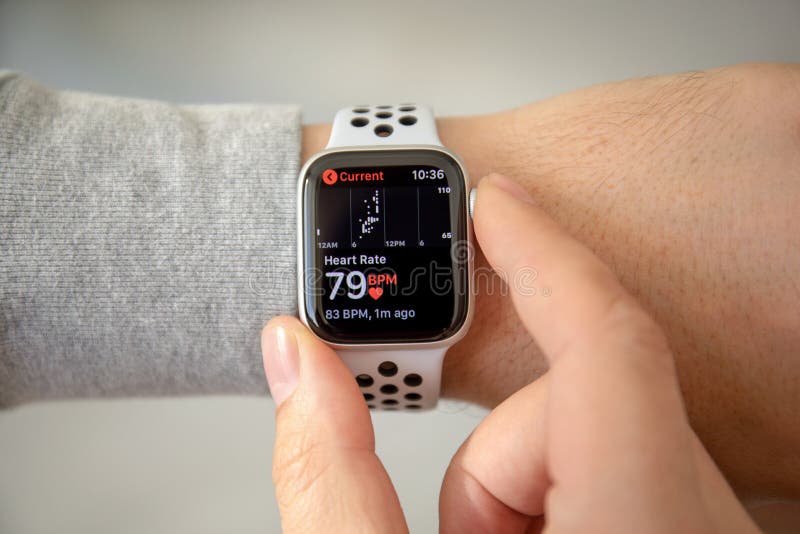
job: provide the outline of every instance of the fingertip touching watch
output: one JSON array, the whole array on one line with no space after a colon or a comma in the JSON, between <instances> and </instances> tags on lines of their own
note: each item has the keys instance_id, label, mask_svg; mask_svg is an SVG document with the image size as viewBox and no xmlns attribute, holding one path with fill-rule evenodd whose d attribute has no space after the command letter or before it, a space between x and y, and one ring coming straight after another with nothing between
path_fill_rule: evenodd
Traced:
<instances>
[{"instance_id":1,"label":"fingertip touching watch","mask_svg":"<svg viewBox=\"0 0 800 534\"><path fill-rule=\"evenodd\" d=\"M351 369L370 409L419 410L435 408L439 396L443 358L448 348L465 335L471 321L473 305L472 290L473 260L467 172L456 154L441 145L431 109L417 104L345 107L336 114L328 146L305 162L298 180L298 294L300 318L314 334L334 348Z\"/></svg>"}]
</instances>

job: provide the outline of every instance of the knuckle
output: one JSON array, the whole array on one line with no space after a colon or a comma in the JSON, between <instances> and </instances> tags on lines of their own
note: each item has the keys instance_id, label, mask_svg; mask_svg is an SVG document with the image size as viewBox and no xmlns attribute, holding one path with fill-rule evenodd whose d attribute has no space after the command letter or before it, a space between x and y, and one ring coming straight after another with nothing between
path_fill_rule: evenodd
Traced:
<instances>
[{"instance_id":1,"label":"knuckle","mask_svg":"<svg viewBox=\"0 0 800 534\"><path fill-rule=\"evenodd\" d=\"M606 310L599 322L598 335L606 337L612 345L617 347L620 354L626 355L633 360L647 365L651 365L661 373L672 370L673 361L666 337L662 329L648 313L627 293L622 292L610 300Z\"/></svg>"},{"instance_id":2,"label":"knuckle","mask_svg":"<svg viewBox=\"0 0 800 534\"><path fill-rule=\"evenodd\" d=\"M630 296L622 292L611 300L604 315L605 331L612 333L619 337L630 339L637 342L643 342L647 345L660 343L663 337L660 329L652 319L638 303Z\"/></svg>"}]
</instances>

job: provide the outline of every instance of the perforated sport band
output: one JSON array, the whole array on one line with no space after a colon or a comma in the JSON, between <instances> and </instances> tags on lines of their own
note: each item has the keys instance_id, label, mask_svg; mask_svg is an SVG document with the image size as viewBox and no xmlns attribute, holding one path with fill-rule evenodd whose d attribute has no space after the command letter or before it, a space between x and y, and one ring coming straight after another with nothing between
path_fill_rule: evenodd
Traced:
<instances>
[{"instance_id":1,"label":"perforated sport band","mask_svg":"<svg viewBox=\"0 0 800 534\"><path fill-rule=\"evenodd\" d=\"M353 372L369 407L375 410L422 410L434 408L437 404L440 390L442 364L447 347L389 350L340 349L338 353ZM441 146L433 113L429 107L411 103L395 105L356 106L339 110L335 116L327 148L354 146L399 145L426 145Z\"/></svg>"},{"instance_id":2,"label":"perforated sport band","mask_svg":"<svg viewBox=\"0 0 800 534\"><path fill-rule=\"evenodd\" d=\"M335 116L327 148L347 146L403 145L430 145L441 146L432 110L426 106L415 104L402 104L396 105L358 106L339 110Z\"/></svg>"},{"instance_id":3,"label":"perforated sport band","mask_svg":"<svg viewBox=\"0 0 800 534\"><path fill-rule=\"evenodd\" d=\"M434 408L437 403L440 389L442 364L447 347L440 347L431 349L381 350L338 350L339 354L352 371L370 409L395 410L421 410Z\"/></svg>"}]
</instances>

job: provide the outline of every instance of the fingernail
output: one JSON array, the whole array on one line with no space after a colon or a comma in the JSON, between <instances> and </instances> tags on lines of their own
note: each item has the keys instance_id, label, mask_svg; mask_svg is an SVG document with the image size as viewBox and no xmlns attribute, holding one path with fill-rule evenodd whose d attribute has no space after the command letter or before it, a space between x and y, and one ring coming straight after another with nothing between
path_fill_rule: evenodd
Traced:
<instances>
[{"instance_id":1,"label":"fingernail","mask_svg":"<svg viewBox=\"0 0 800 534\"><path fill-rule=\"evenodd\" d=\"M267 328L264 335L263 346L264 366L270 392L278 407L295 389L299 379L299 352L296 338L293 332L284 326L275 326Z\"/></svg>"},{"instance_id":2,"label":"fingernail","mask_svg":"<svg viewBox=\"0 0 800 534\"><path fill-rule=\"evenodd\" d=\"M534 201L530 194L520 185L516 182L503 175L497 174L492 174L486 179L493 185L501 189L520 200L533 204Z\"/></svg>"}]
</instances>

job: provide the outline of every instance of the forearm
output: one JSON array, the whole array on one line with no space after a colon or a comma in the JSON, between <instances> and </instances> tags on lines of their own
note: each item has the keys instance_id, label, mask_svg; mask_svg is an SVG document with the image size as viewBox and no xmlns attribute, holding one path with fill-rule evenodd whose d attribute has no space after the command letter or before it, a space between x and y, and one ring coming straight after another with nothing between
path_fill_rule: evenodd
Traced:
<instances>
[{"instance_id":1,"label":"forearm","mask_svg":"<svg viewBox=\"0 0 800 534\"><path fill-rule=\"evenodd\" d=\"M682 386L693 425L712 454L744 497L799 496L800 462L800 423L794 410L800 401L800 307L796 304L800 277L800 246L795 219L800 200L800 152L797 133L800 122L800 84L796 66L742 66L707 72L630 81L591 88L506 113L475 119L442 121L442 140L464 156L474 179L497 170L525 184L536 199L556 220L603 258L664 327L676 356ZM445 365L444 386L446 394L493 405L546 370L541 356L512 313L509 300L495 294L479 294L476 321L468 337L450 351Z\"/></svg>"}]
</instances>

